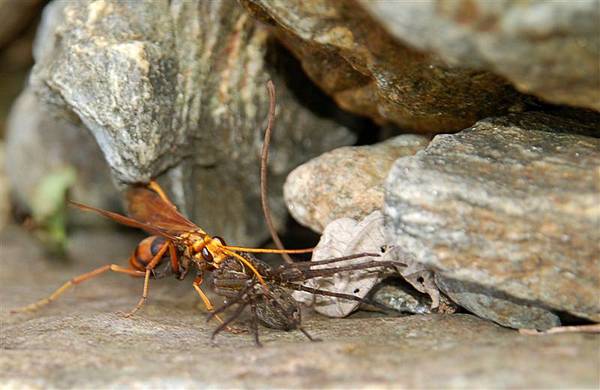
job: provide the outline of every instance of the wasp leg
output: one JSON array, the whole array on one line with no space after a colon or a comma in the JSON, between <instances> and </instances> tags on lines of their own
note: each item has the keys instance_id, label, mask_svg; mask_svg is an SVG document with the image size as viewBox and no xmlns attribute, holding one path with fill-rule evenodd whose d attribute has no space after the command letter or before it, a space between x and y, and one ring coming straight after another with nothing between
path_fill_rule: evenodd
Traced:
<instances>
[{"instance_id":1,"label":"wasp leg","mask_svg":"<svg viewBox=\"0 0 600 390\"><path fill-rule=\"evenodd\" d=\"M146 267L144 278L144 283L142 296L134 308L130 311L123 315L127 318L133 316L145 303L147 299L148 295L149 287L149 282L151 274L153 270L160 261L170 245L170 241L167 241L161 246L159 250L156 254L151 260Z\"/></svg>"},{"instance_id":2,"label":"wasp leg","mask_svg":"<svg viewBox=\"0 0 600 390\"><path fill-rule=\"evenodd\" d=\"M241 301L246 293L250 288L250 286L247 286L242 290L237 295L230 299L228 298L227 302L218 308L215 309L212 305L208 308L210 313L207 317L206 321L209 322L214 316L222 325L225 321L218 315L223 312L230 307L237 303ZM234 334L245 333L245 330L230 326L225 329ZM199 294L202 293L208 302L208 299L200 289ZM199 289L198 285L197 292Z\"/></svg>"},{"instance_id":3,"label":"wasp leg","mask_svg":"<svg viewBox=\"0 0 600 390\"><path fill-rule=\"evenodd\" d=\"M126 274L137 277L141 277L144 276L144 272L127 268L114 264L109 264L73 278L54 291L49 297L39 300L39 301L24 307L17 309L11 310L11 313L34 311L50 303L55 300L67 290L73 286L100 275L109 271Z\"/></svg>"},{"instance_id":4,"label":"wasp leg","mask_svg":"<svg viewBox=\"0 0 600 390\"><path fill-rule=\"evenodd\" d=\"M343 299L355 301L366 304L370 305L386 312L393 312L393 310L386 306L377 302L364 298L349 294L341 293L319 289L293 283L286 283L286 287L296 290L309 292L316 295L320 295L333 297Z\"/></svg>"},{"instance_id":5,"label":"wasp leg","mask_svg":"<svg viewBox=\"0 0 600 390\"><path fill-rule=\"evenodd\" d=\"M180 265L175 246L170 240L168 244L169 253L171 265L171 268L174 274L177 275L180 280L182 280L187 272L182 272L180 269Z\"/></svg>"},{"instance_id":6,"label":"wasp leg","mask_svg":"<svg viewBox=\"0 0 600 390\"><path fill-rule=\"evenodd\" d=\"M238 307L231 317L227 319L214 330L211 336L211 340L214 340L215 336L219 333L225 329L228 329L228 325L240 316L243 311L246 307L248 303L242 302L244 303L240 303Z\"/></svg>"},{"instance_id":7,"label":"wasp leg","mask_svg":"<svg viewBox=\"0 0 600 390\"><path fill-rule=\"evenodd\" d=\"M160 186L155 180L151 180L149 184L148 183L148 188L155 192L164 201L173 207L175 208L177 207L173 204L164 191Z\"/></svg>"},{"instance_id":8,"label":"wasp leg","mask_svg":"<svg viewBox=\"0 0 600 390\"><path fill-rule=\"evenodd\" d=\"M224 322L219 315L216 314L222 310L215 312L215 308L206 295L202 290L200 286L203 281L203 276L199 274L196 278L193 283L193 287L203 302L208 312L210 313L208 319L212 318L213 315L222 325Z\"/></svg>"},{"instance_id":9,"label":"wasp leg","mask_svg":"<svg viewBox=\"0 0 600 390\"><path fill-rule=\"evenodd\" d=\"M202 290L200 286L203 281L203 277L204 276L201 275L197 276L193 283L193 287L196 291L203 302L207 310L208 311L212 313L215 310L214 307L207 296L206 295ZM221 319L217 317L220 321L222 320Z\"/></svg>"},{"instance_id":10,"label":"wasp leg","mask_svg":"<svg viewBox=\"0 0 600 390\"><path fill-rule=\"evenodd\" d=\"M252 302L251 307L251 315L252 313L251 327L253 332L255 343L257 347L262 347L262 343L261 345L259 338L258 323L258 317L256 311L256 304Z\"/></svg>"}]
</instances>

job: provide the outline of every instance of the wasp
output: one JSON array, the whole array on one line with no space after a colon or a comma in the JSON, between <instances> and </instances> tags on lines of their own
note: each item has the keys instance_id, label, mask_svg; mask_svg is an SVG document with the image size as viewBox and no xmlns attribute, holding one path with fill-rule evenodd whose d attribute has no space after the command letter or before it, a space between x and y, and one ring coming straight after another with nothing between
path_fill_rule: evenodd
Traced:
<instances>
[{"instance_id":1,"label":"wasp","mask_svg":"<svg viewBox=\"0 0 600 390\"><path fill-rule=\"evenodd\" d=\"M359 258L381 256L376 253L363 253L325 260L284 264L274 268L253 256L250 252L259 253L305 253L313 249L269 249L228 246L222 238L209 235L178 212L176 208L156 182L152 181L147 187L141 186L134 187L128 194L131 217L73 202L75 206L83 210L96 212L124 225L142 229L153 234L140 242L129 259L129 268L112 263L73 278L60 287L48 297L12 312L34 311L50 303L72 287L107 272L114 272L144 278L142 295L135 307L123 316L130 317L142 307L148 298L150 280L173 276L180 280L184 279L193 266L197 272L192 285L210 314L210 318L216 317L221 323L213 333L212 337L225 329L230 329L229 324L240 316L244 309L249 306L252 313L252 327L256 344L260 346L257 321L270 328L285 330L299 330L311 340L316 341L301 325L300 305L288 291L296 290L364 302L362 298L352 295L312 288L302 285L303 281L316 277L326 277L341 272L362 269L405 266L398 262L369 260L361 263L325 268L321 266ZM228 299L224 305L216 309L201 288L206 272L212 272L211 288L216 294ZM236 311L225 321L218 314L238 303Z\"/></svg>"},{"instance_id":2,"label":"wasp","mask_svg":"<svg viewBox=\"0 0 600 390\"><path fill-rule=\"evenodd\" d=\"M287 250L237 247L226 245L222 238L210 235L181 214L156 181L152 181L146 186L136 186L127 193L130 217L113 212L74 202L70 203L83 210L95 212L124 225L141 229L152 235L140 241L129 259L129 268L116 264L109 264L73 278L61 286L48 297L12 312L34 311L52 302L73 286L96 277L107 272L114 272L144 279L142 295L135 307L124 316L133 316L147 301L150 280L174 275L178 280L183 280L193 266L197 270L193 286L209 312L213 311L214 307L201 287L206 273L219 269L226 260L232 259L243 264L244 268L253 274L264 289L268 289L266 281L254 264L239 252L272 253L309 253L312 249Z\"/></svg>"},{"instance_id":3,"label":"wasp","mask_svg":"<svg viewBox=\"0 0 600 390\"><path fill-rule=\"evenodd\" d=\"M196 275L192 285L208 311L221 322L213 337L237 318L247 306L251 307L255 340L259 346L257 322L269 327L285 330L299 329L310 339L315 340L301 327L300 307L288 290L299 290L346 299L363 301L360 297L302 286L301 282L314 277L330 276L343 271L403 265L399 263L371 261L338 267L311 269L314 267L366 256L375 257L380 255L365 253L308 263L297 263L287 259L288 263L274 269L256 258L251 253L299 254L312 252L313 248L301 249L285 249L274 231L266 201L266 168L270 135L275 111L274 88L270 81L268 87L270 98L269 118L261 160L261 200L266 221L274 240L280 249L249 248L227 245L222 237L212 236L181 214L156 181L132 187L127 194L129 216L74 202L70 203L81 210L95 212L121 224L147 231L150 235L139 243L130 257L128 268L115 264L108 264L73 278L65 283L46 298L12 312L34 311L54 301L72 287L108 272L114 272L144 279L142 294L134 308L123 315L130 317L143 307L148 298L150 280L173 276L182 281L192 268L196 268ZM213 273L212 290L229 300L217 310L201 288L207 271ZM225 321L218 314L238 303L237 311Z\"/></svg>"},{"instance_id":4,"label":"wasp","mask_svg":"<svg viewBox=\"0 0 600 390\"><path fill-rule=\"evenodd\" d=\"M208 311L212 312L214 307L201 287L206 273L218 269L224 261L233 258L244 265L245 269L252 273L264 290L269 289L266 282L254 263L239 253L258 253L299 254L312 252L313 248L301 249L269 249L228 246L222 238L210 235L179 212L176 207L156 181L152 180L148 185L137 185L130 189L127 194L129 217L117 213L74 202L69 202L80 210L95 212L124 225L144 230L151 235L140 242L129 259L129 268L116 264L109 264L73 278L56 290L49 296L25 307L12 310L13 313L19 312L34 311L52 302L73 286L96 277L107 272L114 272L144 278L142 295L135 307L124 315L129 318L138 311L147 300L150 280L172 275L182 281L193 265L197 271L193 286ZM266 170L266 162L271 131L275 114L275 92L273 84L271 80L267 84L270 100L268 124L265 134L261 163L261 181ZM261 185L262 202L270 231L272 231L272 222L266 208L266 177Z\"/></svg>"}]
</instances>

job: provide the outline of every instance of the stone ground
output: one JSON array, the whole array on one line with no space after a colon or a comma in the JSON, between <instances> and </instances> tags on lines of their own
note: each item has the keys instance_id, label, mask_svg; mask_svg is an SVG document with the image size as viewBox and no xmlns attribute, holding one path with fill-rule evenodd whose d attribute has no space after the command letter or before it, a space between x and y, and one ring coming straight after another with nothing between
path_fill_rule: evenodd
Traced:
<instances>
[{"instance_id":1,"label":"stone ground","mask_svg":"<svg viewBox=\"0 0 600 390\"><path fill-rule=\"evenodd\" d=\"M344 319L330 319L307 312L306 329L325 341L317 343L308 342L301 333L260 329L264 348L256 348L249 334L221 334L211 343L210 335L216 324L205 322L205 312L199 306L190 281L160 280L151 285L149 304L135 317L127 320L114 312L134 306L141 289L140 280L118 275L107 275L78 287L53 304L34 314L9 315L10 309L29 303L45 295L72 276L108 262L127 258L137 237L121 232L88 232L74 234L71 245L71 262L67 264L49 260L24 232L16 228L7 228L0 235L0 295L2 304L0 310L0 387L31 388L60 387L117 387L132 385L142 388L165 387L182 388L204 386L227 388L289 387L294 388L338 387L429 388L504 388L597 388L600 384L600 336L586 334L567 334L547 336L525 336L470 315L387 317L364 313Z\"/></svg>"}]
</instances>

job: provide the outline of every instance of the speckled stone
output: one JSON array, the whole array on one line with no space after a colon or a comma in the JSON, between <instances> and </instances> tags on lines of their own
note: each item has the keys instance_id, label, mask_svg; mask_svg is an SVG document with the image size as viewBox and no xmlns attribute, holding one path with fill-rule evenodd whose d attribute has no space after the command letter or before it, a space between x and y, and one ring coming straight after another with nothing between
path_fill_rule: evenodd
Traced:
<instances>
[{"instance_id":1,"label":"speckled stone","mask_svg":"<svg viewBox=\"0 0 600 390\"><path fill-rule=\"evenodd\" d=\"M341 218L350 218L361 220L374 211L383 208L385 178L396 159L414 154L425 147L429 141L426 137L415 135L402 135L374 145L338 148L311 160L295 169L288 175L284 187L284 198L291 214L300 223L320 233L331 221Z\"/></svg>"},{"instance_id":2,"label":"speckled stone","mask_svg":"<svg viewBox=\"0 0 600 390\"><path fill-rule=\"evenodd\" d=\"M344 109L369 117L380 123L391 123L414 132L435 133L460 130L487 116L507 112L510 107L520 102L522 97L502 78L489 72L459 66L453 67L433 56L418 51L396 39L390 34L355 1L319 0L245 0L241 1L253 16L273 27L274 33L298 58L307 74Z\"/></svg>"},{"instance_id":3,"label":"speckled stone","mask_svg":"<svg viewBox=\"0 0 600 390\"><path fill-rule=\"evenodd\" d=\"M4 142L0 141L0 230L5 227L8 223L10 219L10 205L9 192L8 179L6 174L5 165L5 146Z\"/></svg>"},{"instance_id":4,"label":"speckled stone","mask_svg":"<svg viewBox=\"0 0 600 390\"><path fill-rule=\"evenodd\" d=\"M486 70L504 76L520 91L533 94L553 103L572 105L600 110L600 68L597 63L600 56L600 7L597 0L557 1L518 1L461 0L457 1L428 0L397 2L382 0L359 0L362 5L393 35L400 41L422 51L438 56L448 63L467 68Z\"/></svg>"},{"instance_id":5,"label":"speckled stone","mask_svg":"<svg viewBox=\"0 0 600 390\"><path fill-rule=\"evenodd\" d=\"M534 112L484 120L457 134L436 136L427 148L415 156L399 159L392 169L386 183L386 205L384 210L389 241L420 263L436 272L438 276L471 284L467 292L478 293L473 287L479 286L481 293L513 300L521 305L566 312L600 322L600 302L597 295L600 282L600 230L597 225L600 215L600 139L592 136L600 131L599 122L570 119ZM465 305L482 317L492 319L505 318L504 325L510 327L505 304L491 305ZM535 318L526 310L519 310L522 320ZM502 312L493 314L494 307Z\"/></svg>"},{"instance_id":6,"label":"speckled stone","mask_svg":"<svg viewBox=\"0 0 600 390\"><path fill-rule=\"evenodd\" d=\"M77 118L93 135L111 169L112 178L120 185L144 182L156 177L183 212L210 233L228 238L228 242L240 245L256 245L268 237L259 202L259 158L269 105L266 83L272 79L276 87L278 108L270 159L273 220L278 227L284 225L285 211L281 194L282 181L291 169L326 150L353 143L354 136L343 126L331 119L336 114L326 110L317 115L300 102L285 80L289 77L303 77L299 71L294 72L287 66L289 55L275 45L264 26L257 24L236 1L113 1L78 2L58 0L46 5L34 48L35 65L31 73L30 86L52 115Z\"/></svg>"},{"instance_id":7,"label":"speckled stone","mask_svg":"<svg viewBox=\"0 0 600 390\"><path fill-rule=\"evenodd\" d=\"M6 171L16 202L24 209L31 208L40 184L49 175L68 167L76 171L76 179L70 189L70 196L80 202L95 205L96 207L112 209L120 205L119 195L112 181L108 164L92 135L77 119L70 120L53 116L51 112L45 109L31 89L27 87L15 102L11 110L6 137ZM72 212L74 219L103 224L107 221L79 212Z\"/></svg>"}]
</instances>

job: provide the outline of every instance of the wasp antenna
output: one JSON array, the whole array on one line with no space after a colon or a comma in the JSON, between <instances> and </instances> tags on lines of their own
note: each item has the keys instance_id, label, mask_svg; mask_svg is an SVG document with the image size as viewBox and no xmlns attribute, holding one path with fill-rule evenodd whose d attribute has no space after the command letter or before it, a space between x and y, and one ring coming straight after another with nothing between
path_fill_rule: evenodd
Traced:
<instances>
[{"instance_id":1,"label":"wasp antenna","mask_svg":"<svg viewBox=\"0 0 600 390\"><path fill-rule=\"evenodd\" d=\"M299 254L312 253L314 250L314 248L292 249L275 249L257 248L253 248L233 246L223 246L223 248L233 251L239 252L258 253L283 254ZM292 263L295 263L292 259Z\"/></svg>"},{"instance_id":2,"label":"wasp antenna","mask_svg":"<svg viewBox=\"0 0 600 390\"><path fill-rule=\"evenodd\" d=\"M286 250L276 230L275 229L272 221L270 208L268 202L268 166L269 150L275 114L276 105L275 88L273 83L270 79L267 83L267 87L270 102L269 106L268 123L265 132L261 156L260 175L260 185L261 205L263 210L264 218L271 236L276 246L281 250ZM293 259L287 254L290 252L279 252L287 263L294 263Z\"/></svg>"},{"instance_id":3,"label":"wasp antenna","mask_svg":"<svg viewBox=\"0 0 600 390\"><path fill-rule=\"evenodd\" d=\"M235 257L236 259L240 261L250 269L256 276L259 282L267 289L268 289L267 285L263 277L262 276L251 262L246 259L242 256L238 254L233 251L225 249L225 253Z\"/></svg>"}]
</instances>

